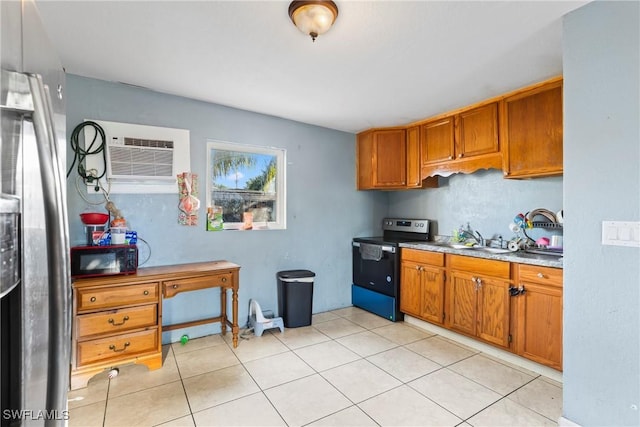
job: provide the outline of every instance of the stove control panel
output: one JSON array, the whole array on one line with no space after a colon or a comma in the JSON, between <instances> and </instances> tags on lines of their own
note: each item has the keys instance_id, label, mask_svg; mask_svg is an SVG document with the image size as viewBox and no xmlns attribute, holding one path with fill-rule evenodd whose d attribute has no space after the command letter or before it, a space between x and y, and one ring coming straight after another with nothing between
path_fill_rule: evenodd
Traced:
<instances>
[{"instance_id":1,"label":"stove control panel","mask_svg":"<svg viewBox=\"0 0 640 427\"><path fill-rule=\"evenodd\" d=\"M412 219L390 218L385 218L383 221L383 230L388 231L398 231L416 233L429 234L429 220L425 219Z\"/></svg>"}]
</instances>

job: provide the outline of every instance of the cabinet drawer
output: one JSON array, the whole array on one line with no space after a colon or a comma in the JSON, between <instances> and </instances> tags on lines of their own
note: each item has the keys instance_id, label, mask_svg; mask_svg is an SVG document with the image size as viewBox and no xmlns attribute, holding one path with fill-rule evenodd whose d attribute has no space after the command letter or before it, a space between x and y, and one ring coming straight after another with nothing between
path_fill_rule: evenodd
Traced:
<instances>
[{"instance_id":1,"label":"cabinet drawer","mask_svg":"<svg viewBox=\"0 0 640 427\"><path fill-rule=\"evenodd\" d=\"M87 289L77 289L77 312L84 311L111 308L157 302L159 299L159 288L158 283L141 284Z\"/></svg>"},{"instance_id":2,"label":"cabinet drawer","mask_svg":"<svg viewBox=\"0 0 640 427\"><path fill-rule=\"evenodd\" d=\"M452 269L471 272L477 275L483 275L506 279L510 278L510 262L483 259L471 257L455 255L447 255L447 265Z\"/></svg>"},{"instance_id":3,"label":"cabinet drawer","mask_svg":"<svg viewBox=\"0 0 640 427\"><path fill-rule=\"evenodd\" d=\"M163 295L166 299L172 297L180 292L187 291L191 291L215 287L232 287L232 272L223 273L213 276L197 277L173 280L163 282Z\"/></svg>"},{"instance_id":4,"label":"cabinet drawer","mask_svg":"<svg viewBox=\"0 0 640 427\"><path fill-rule=\"evenodd\" d=\"M519 277L519 281L550 285L562 287L563 279L563 269L520 264L518 265Z\"/></svg>"},{"instance_id":5,"label":"cabinet drawer","mask_svg":"<svg viewBox=\"0 0 640 427\"><path fill-rule=\"evenodd\" d=\"M408 260L424 264L427 264L440 267L444 266L444 253L434 252L423 250L410 249L406 248L401 248L401 260Z\"/></svg>"},{"instance_id":6,"label":"cabinet drawer","mask_svg":"<svg viewBox=\"0 0 640 427\"><path fill-rule=\"evenodd\" d=\"M77 338L81 338L97 334L114 333L125 331L133 329L157 325L157 304L114 310L77 316L76 322L77 332Z\"/></svg>"},{"instance_id":7,"label":"cabinet drawer","mask_svg":"<svg viewBox=\"0 0 640 427\"><path fill-rule=\"evenodd\" d=\"M81 342L77 343L78 367L96 362L106 362L116 359L132 357L146 353L154 352L158 350L158 338L157 327L148 330L105 338Z\"/></svg>"}]
</instances>

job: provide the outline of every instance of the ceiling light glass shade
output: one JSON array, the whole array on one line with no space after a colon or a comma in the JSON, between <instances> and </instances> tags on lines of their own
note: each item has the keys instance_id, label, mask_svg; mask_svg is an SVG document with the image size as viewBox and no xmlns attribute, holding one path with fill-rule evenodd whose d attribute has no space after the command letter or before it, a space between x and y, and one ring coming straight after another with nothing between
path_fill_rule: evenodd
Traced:
<instances>
[{"instance_id":1,"label":"ceiling light glass shade","mask_svg":"<svg viewBox=\"0 0 640 427\"><path fill-rule=\"evenodd\" d=\"M336 4L332 1L293 1L289 7L289 16L299 30L305 34L310 35L314 42L316 37L326 32L330 29L338 15L338 10Z\"/></svg>"}]
</instances>

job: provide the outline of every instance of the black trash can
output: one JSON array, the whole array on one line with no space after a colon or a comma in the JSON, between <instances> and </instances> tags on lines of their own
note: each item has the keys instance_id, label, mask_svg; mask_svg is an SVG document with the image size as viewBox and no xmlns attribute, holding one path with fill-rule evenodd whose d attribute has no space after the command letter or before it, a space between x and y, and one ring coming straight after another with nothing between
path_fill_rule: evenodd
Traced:
<instances>
[{"instance_id":1,"label":"black trash can","mask_svg":"<svg viewBox=\"0 0 640 427\"><path fill-rule=\"evenodd\" d=\"M279 316L283 318L284 326L288 328L307 326L311 325L312 313L313 288L315 273L308 270L289 270L277 272L278 292L278 306Z\"/></svg>"}]
</instances>

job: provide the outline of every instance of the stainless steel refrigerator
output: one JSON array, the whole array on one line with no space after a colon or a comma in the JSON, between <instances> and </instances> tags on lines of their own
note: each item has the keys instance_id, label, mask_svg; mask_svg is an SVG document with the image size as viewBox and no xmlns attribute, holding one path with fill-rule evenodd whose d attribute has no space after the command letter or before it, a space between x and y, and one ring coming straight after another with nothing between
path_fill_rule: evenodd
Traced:
<instances>
[{"instance_id":1,"label":"stainless steel refrigerator","mask_svg":"<svg viewBox=\"0 0 640 427\"><path fill-rule=\"evenodd\" d=\"M2 426L64 425L67 417L67 398L70 370L71 291L69 272L69 245L66 206L66 188L63 165L66 160L65 143L65 109L62 95L64 72L54 51L50 46L33 0L0 1L1 37L0 56L2 60L0 87L0 116L1 122L0 165L0 400L2 405L0 415Z\"/></svg>"}]
</instances>

